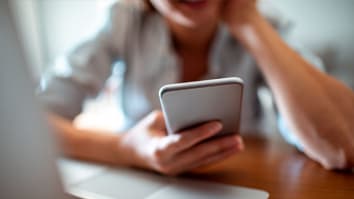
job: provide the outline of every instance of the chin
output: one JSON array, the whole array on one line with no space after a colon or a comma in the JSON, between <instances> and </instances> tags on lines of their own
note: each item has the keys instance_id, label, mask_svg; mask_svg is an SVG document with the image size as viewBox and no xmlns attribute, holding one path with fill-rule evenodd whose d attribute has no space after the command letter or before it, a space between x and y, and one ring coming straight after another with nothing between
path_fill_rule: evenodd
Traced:
<instances>
[{"instance_id":1,"label":"chin","mask_svg":"<svg viewBox=\"0 0 354 199\"><path fill-rule=\"evenodd\" d=\"M204 18L205 19L199 20L192 19L186 18L185 19L181 19L179 23L180 25L185 27L187 28L191 28L195 29L203 27L210 25L214 23L216 23L216 21L219 21L214 18L210 18L209 20Z\"/></svg>"},{"instance_id":2,"label":"chin","mask_svg":"<svg viewBox=\"0 0 354 199\"><path fill-rule=\"evenodd\" d=\"M154 6L157 10L159 12L166 18L170 21L185 27L196 28L218 21L220 17L219 17L224 0L151 0Z\"/></svg>"},{"instance_id":3,"label":"chin","mask_svg":"<svg viewBox=\"0 0 354 199\"><path fill-rule=\"evenodd\" d=\"M207 26L211 24L216 23L221 20L218 14L210 13L200 13L196 12L196 13L189 14L183 13L179 13L174 16L172 20L174 21L181 26L192 28L199 28L205 26Z\"/></svg>"},{"instance_id":4,"label":"chin","mask_svg":"<svg viewBox=\"0 0 354 199\"><path fill-rule=\"evenodd\" d=\"M199 24L204 24L208 21L212 21L218 18L219 18L221 7L221 0L176 0L179 2L176 6L176 7L181 14L182 15L186 18L186 21L189 21L191 25L192 24L198 25Z\"/></svg>"}]
</instances>

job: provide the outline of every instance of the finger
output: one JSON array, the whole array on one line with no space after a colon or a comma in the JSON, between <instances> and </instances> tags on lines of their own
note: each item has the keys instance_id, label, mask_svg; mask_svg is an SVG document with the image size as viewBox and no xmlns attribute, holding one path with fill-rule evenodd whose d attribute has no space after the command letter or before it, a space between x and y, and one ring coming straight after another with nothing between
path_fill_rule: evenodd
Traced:
<instances>
[{"instance_id":1,"label":"finger","mask_svg":"<svg viewBox=\"0 0 354 199\"><path fill-rule=\"evenodd\" d=\"M197 168L219 162L226 159L240 151L240 150L234 147L230 148L215 154L195 162L187 166L181 168L181 170L177 170L176 173L177 174L187 172L196 168Z\"/></svg>"},{"instance_id":2,"label":"finger","mask_svg":"<svg viewBox=\"0 0 354 199\"><path fill-rule=\"evenodd\" d=\"M169 142L167 148L168 153L172 156L180 152L190 148L195 145L206 139L211 137L218 133L222 128L222 126L220 122L219 122L213 121L215 122L209 122L195 128L184 131L178 134L170 135L168 139L169 139Z\"/></svg>"},{"instance_id":3,"label":"finger","mask_svg":"<svg viewBox=\"0 0 354 199\"><path fill-rule=\"evenodd\" d=\"M156 110L151 113L152 121L151 119L151 124L150 128L161 130L165 130L166 129L163 113L161 111L157 110Z\"/></svg>"},{"instance_id":4,"label":"finger","mask_svg":"<svg viewBox=\"0 0 354 199\"><path fill-rule=\"evenodd\" d=\"M197 162L193 165L191 165L189 169L188 167L186 171L185 169L185 172L189 171L193 169L205 166L219 162L228 158L233 155L234 155L238 152L240 152L239 150L235 148L233 148L226 150L221 152L221 153L216 154L210 157L208 157L202 160Z\"/></svg>"},{"instance_id":5,"label":"finger","mask_svg":"<svg viewBox=\"0 0 354 199\"><path fill-rule=\"evenodd\" d=\"M191 165L195 165L196 163L208 158L216 155L223 152L223 151L233 149L237 151L239 151L243 150L244 146L243 147L242 139L238 135L236 136L229 136L210 141L196 146L189 150L183 152L183 153L179 154L172 159L173 163L177 170L178 169L186 170L186 168L191 168Z\"/></svg>"},{"instance_id":6,"label":"finger","mask_svg":"<svg viewBox=\"0 0 354 199\"><path fill-rule=\"evenodd\" d=\"M200 160L230 148L235 148L241 151L244 148L242 140L240 136L238 135L231 135L233 136L228 136L209 141L198 145L177 155L175 159L185 164L189 164L196 161L196 160Z\"/></svg>"},{"instance_id":7,"label":"finger","mask_svg":"<svg viewBox=\"0 0 354 199\"><path fill-rule=\"evenodd\" d=\"M166 135L165 125L162 111L156 110L150 113L135 126L137 127L144 128L148 128L149 131L151 135L159 137L165 137Z\"/></svg>"}]
</instances>

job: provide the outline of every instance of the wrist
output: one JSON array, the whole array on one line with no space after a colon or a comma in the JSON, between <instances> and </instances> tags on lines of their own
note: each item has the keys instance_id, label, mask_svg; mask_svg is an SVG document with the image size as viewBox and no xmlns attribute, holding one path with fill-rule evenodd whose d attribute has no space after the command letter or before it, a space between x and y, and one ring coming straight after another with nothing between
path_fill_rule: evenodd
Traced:
<instances>
[{"instance_id":1,"label":"wrist","mask_svg":"<svg viewBox=\"0 0 354 199\"><path fill-rule=\"evenodd\" d=\"M117 148L115 149L119 152L115 153L120 155L118 157L117 155L118 162L119 160L120 165L122 165L130 167L144 168L148 168L146 164L146 161L144 161L141 154L139 154L139 150L136 148L137 144L133 134L135 133L133 132L128 132L130 131L123 133L119 136Z\"/></svg>"},{"instance_id":2,"label":"wrist","mask_svg":"<svg viewBox=\"0 0 354 199\"><path fill-rule=\"evenodd\" d=\"M256 10L255 11L244 16L239 18L238 20L234 20L234 21L228 24L229 29L232 35L237 38L237 39L242 41L249 37L250 35L250 31L258 30L257 29L257 28L261 22L265 20L263 16Z\"/></svg>"},{"instance_id":3,"label":"wrist","mask_svg":"<svg viewBox=\"0 0 354 199\"><path fill-rule=\"evenodd\" d=\"M107 159L110 160L111 163L115 165L122 165L124 166L128 164L128 161L125 155L126 152L124 147L120 144L120 141L122 136L119 134L113 134L111 135L110 135L106 143L101 143L106 146L105 147L103 146L106 150L105 154L106 154Z\"/></svg>"},{"instance_id":4,"label":"wrist","mask_svg":"<svg viewBox=\"0 0 354 199\"><path fill-rule=\"evenodd\" d=\"M116 143L113 143L113 152L115 160L118 165L127 166L133 166L134 161L132 160L134 159L133 152L132 148L130 146L127 141L127 134L126 132L124 133L120 133L116 140L114 142Z\"/></svg>"}]
</instances>

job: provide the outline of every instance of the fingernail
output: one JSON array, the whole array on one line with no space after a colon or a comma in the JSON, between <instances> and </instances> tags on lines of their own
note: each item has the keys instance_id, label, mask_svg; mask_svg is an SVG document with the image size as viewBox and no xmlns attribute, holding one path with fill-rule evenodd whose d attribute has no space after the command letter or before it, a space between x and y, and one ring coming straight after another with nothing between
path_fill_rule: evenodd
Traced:
<instances>
[{"instance_id":1,"label":"fingernail","mask_svg":"<svg viewBox=\"0 0 354 199\"><path fill-rule=\"evenodd\" d=\"M237 139L238 145L240 150L244 150L245 148L245 146L242 138L240 137L235 138Z\"/></svg>"},{"instance_id":2,"label":"fingernail","mask_svg":"<svg viewBox=\"0 0 354 199\"><path fill-rule=\"evenodd\" d=\"M215 122L214 124L213 122L212 130L217 132L221 130L222 128L222 126L220 122Z\"/></svg>"}]
</instances>

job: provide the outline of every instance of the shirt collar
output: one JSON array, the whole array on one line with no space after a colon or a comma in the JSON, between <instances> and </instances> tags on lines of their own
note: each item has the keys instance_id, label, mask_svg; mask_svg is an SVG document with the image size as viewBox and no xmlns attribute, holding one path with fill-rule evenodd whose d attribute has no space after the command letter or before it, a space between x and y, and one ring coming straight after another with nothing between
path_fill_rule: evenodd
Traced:
<instances>
[{"instance_id":1,"label":"shirt collar","mask_svg":"<svg viewBox=\"0 0 354 199\"><path fill-rule=\"evenodd\" d=\"M225 24L221 23L220 23L217 30L211 45L209 53L208 67L208 73L201 79L205 79L216 78L221 75L222 70L221 67L221 61L220 56L230 35L229 31ZM178 74L176 74L176 81L178 81L178 79L180 72L180 68L181 62L177 55L172 47L173 46L172 42L171 33L167 26L167 24L164 24L165 28L164 33L165 31L165 41L166 47L165 56L169 59L169 63L170 63L168 67L171 67L171 64L175 67Z\"/></svg>"}]
</instances>

